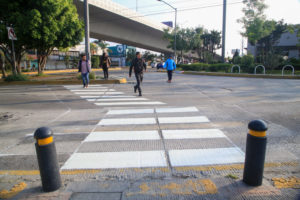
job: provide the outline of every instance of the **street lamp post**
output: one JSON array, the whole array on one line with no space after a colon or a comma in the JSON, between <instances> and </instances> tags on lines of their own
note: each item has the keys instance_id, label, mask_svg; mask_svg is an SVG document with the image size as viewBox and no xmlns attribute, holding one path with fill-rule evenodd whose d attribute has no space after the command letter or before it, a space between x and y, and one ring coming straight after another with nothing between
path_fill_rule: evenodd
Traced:
<instances>
[{"instance_id":1,"label":"street lamp post","mask_svg":"<svg viewBox=\"0 0 300 200\"><path fill-rule=\"evenodd\" d=\"M162 2L169 6L173 9L175 10L175 22L174 37L174 57L176 64L177 62L176 49L176 45L177 35L176 33L177 29L176 31L177 25L177 8L174 7L168 3L163 0L156 0Z\"/></svg>"}]
</instances>

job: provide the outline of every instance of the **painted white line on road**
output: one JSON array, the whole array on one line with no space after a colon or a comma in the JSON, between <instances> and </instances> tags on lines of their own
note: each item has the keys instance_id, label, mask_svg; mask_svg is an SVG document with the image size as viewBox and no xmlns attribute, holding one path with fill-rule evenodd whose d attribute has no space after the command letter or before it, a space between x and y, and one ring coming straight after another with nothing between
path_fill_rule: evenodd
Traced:
<instances>
[{"instance_id":1,"label":"painted white line on road","mask_svg":"<svg viewBox=\"0 0 300 200\"><path fill-rule=\"evenodd\" d=\"M113 89L93 89L91 90L69 90L72 92L96 92L111 91L116 91Z\"/></svg>"},{"instance_id":2,"label":"painted white line on road","mask_svg":"<svg viewBox=\"0 0 300 200\"><path fill-rule=\"evenodd\" d=\"M110 95L123 94L125 93L121 92L107 92L104 94Z\"/></svg>"},{"instance_id":3,"label":"painted white line on road","mask_svg":"<svg viewBox=\"0 0 300 200\"><path fill-rule=\"evenodd\" d=\"M93 153L77 153L73 154L67 162L63 166L60 170L81 169L97 169L120 168L131 168L154 167L166 167L167 165L166 159L163 151L135 151L133 152L115 152Z\"/></svg>"},{"instance_id":4,"label":"painted white line on road","mask_svg":"<svg viewBox=\"0 0 300 200\"><path fill-rule=\"evenodd\" d=\"M198 109L195 107L183 107L181 108L156 108L156 112L159 113L174 113L189 112L198 112Z\"/></svg>"},{"instance_id":5,"label":"painted white line on road","mask_svg":"<svg viewBox=\"0 0 300 200\"><path fill-rule=\"evenodd\" d=\"M82 98L86 99L99 98L101 96L79 96Z\"/></svg>"},{"instance_id":6,"label":"painted white line on road","mask_svg":"<svg viewBox=\"0 0 300 200\"><path fill-rule=\"evenodd\" d=\"M79 87L83 87L83 85L64 85L64 87L70 87L68 88ZM94 84L96 85L92 84L94 85L89 85L89 87L100 87L104 85Z\"/></svg>"},{"instance_id":7,"label":"painted white line on road","mask_svg":"<svg viewBox=\"0 0 300 200\"><path fill-rule=\"evenodd\" d=\"M90 134L88 136L84 141L85 142L107 141L115 141L134 140L160 140L160 135L159 137L158 131L152 130L154 131L119 131L99 132L93 132Z\"/></svg>"},{"instance_id":8,"label":"painted white line on road","mask_svg":"<svg viewBox=\"0 0 300 200\"><path fill-rule=\"evenodd\" d=\"M154 102L120 102L104 103L95 103L96 105L101 106L116 106L131 105L161 105L165 104L165 103L153 101Z\"/></svg>"},{"instance_id":9,"label":"painted white line on road","mask_svg":"<svg viewBox=\"0 0 300 200\"><path fill-rule=\"evenodd\" d=\"M136 96L127 96L123 95L113 96L104 95L106 96L101 96L101 98L136 98Z\"/></svg>"},{"instance_id":10,"label":"painted white line on road","mask_svg":"<svg viewBox=\"0 0 300 200\"><path fill-rule=\"evenodd\" d=\"M80 95L94 95L92 94L97 95L102 95L106 92L91 92L85 91L87 92L75 92L75 94Z\"/></svg>"},{"instance_id":11,"label":"painted white line on road","mask_svg":"<svg viewBox=\"0 0 300 200\"><path fill-rule=\"evenodd\" d=\"M162 132L164 139L193 139L210 138L226 138L226 136L221 130L217 129L190 129L186 130L162 130Z\"/></svg>"},{"instance_id":12,"label":"painted white line on road","mask_svg":"<svg viewBox=\"0 0 300 200\"><path fill-rule=\"evenodd\" d=\"M202 123L209 122L208 118L204 116L196 116L192 117L159 117L158 120L160 124L166 124L171 123L169 124L180 123L178 124L183 123Z\"/></svg>"},{"instance_id":13,"label":"painted white line on road","mask_svg":"<svg viewBox=\"0 0 300 200\"><path fill-rule=\"evenodd\" d=\"M86 91L88 92L75 92L75 94L82 95L94 95L92 94L96 95L111 94L125 94L122 92L92 92Z\"/></svg>"},{"instance_id":14,"label":"painted white line on road","mask_svg":"<svg viewBox=\"0 0 300 200\"><path fill-rule=\"evenodd\" d=\"M144 101L149 99L146 98L114 98L112 99L107 98L103 99L98 99L95 101Z\"/></svg>"},{"instance_id":15,"label":"painted white line on road","mask_svg":"<svg viewBox=\"0 0 300 200\"><path fill-rule=\"evenodd\" d=\"M100 125L135 125L152 124L156 124L156 119L154 118L115 118L113 119L103 119L97 124Z\"/></svg>"},{"instance_id":16,"label":"painted white line on road","mask_svg":"<svg viewBox=\"0 0 300 200\"><path fill-rule=\"evenodd\" d=\"M173 167L184 166L194 166L205 165L226 164L239 163L243 163L245 159L244 154L239 148L233 147L231 148L224 148L206 149L202 149L180 150L170 150L169 152L170 162Z\"/></svg>"},{"instance_id":17,"label":"painted white line on road","mask_svg":"<svg viewBox=\"0 0 300 200\"><path fill-rule=\"evenodd\" d=\"M154 113L154 109L131 109L127 110L108 110L110 111L106 114L109 115L118 115L133 114L149 114Z\"/></svg>"}]
</instances>

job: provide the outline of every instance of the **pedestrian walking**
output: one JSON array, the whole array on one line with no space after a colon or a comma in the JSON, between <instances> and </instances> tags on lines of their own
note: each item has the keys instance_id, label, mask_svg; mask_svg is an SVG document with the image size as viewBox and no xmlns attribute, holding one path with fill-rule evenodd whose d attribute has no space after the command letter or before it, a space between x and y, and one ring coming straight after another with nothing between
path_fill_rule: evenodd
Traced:
<instances>
[{"instance_id":1,"label":"pedestrian walking","mask_svg":"<svg viewBox=\"0 0 300 200\"><path fill-rule=\"evenodd\" d=\"M133 68L134 70L134 71L137 83L136 84L134 87L134 92L136 93L138 89L139 93L139 96L142 96L142 92L141 87L140 85L143 79L143 73L144 69L146 72L146 65L142 58L140 57L142 56L140 52L136 52L136 58L135 58L132 60L129 72L129 77L131 77L132 71Z\"/></svg>"},{"instance_id":2,"label":"pedestrian walking","mask_svg":"<svg viewBox=\"0 0 300 200\"><path fill-rule=\"evenodd\" d=\"M101 58L100 66L103 70L104 75L104 79L106 79L107 80L109 76L108 71L109 68L111 64L111 61L107 53L103 53L102 57Z\"/></svg>"},{"instance_id":3,"label":"pedestrian walking","mask_svg":"<svg viewBox=\"0 0 300 200\"><path fill-rule=\"evenodd\" d=\"M36 68L34 63L32 66L32 71L35 72L35 68Z\"/></svg>"},{"instance_id":4,"label":"pedestrian walking","mask_svg":"<svg viewBox=\"0 0 300 200\"><path fill-rule=\"evenodd\" d=\"M79 72L81 72L81 74L83 82L83 88L88 88L89 82L89 74L91 70L91 66L89 61L87 59L85 54L84 53L81 57L81 61L80 59L78 66Z\"/></svg>"},{"instance_id":5,"label":"pedestrian walking","mask_svg":"<svg viewBox=\"0 0 300 200\"><path fill-rule=\"evenodd\" d=\"M168 81L166 82L171 83L172 79L173 72L176 68L176 64L174 60L173 61L171 54L168 59L166 61L163 67L164 68L168 69L167 70L168 77Z\"/></svg>"}]
</instances>

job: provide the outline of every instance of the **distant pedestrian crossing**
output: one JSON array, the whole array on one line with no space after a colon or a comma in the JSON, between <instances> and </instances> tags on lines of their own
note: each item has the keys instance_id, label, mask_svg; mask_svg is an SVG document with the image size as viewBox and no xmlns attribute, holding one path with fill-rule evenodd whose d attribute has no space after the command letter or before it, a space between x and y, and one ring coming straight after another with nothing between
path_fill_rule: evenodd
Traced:
<instances>
[{"instance_id":1,"label":"distant pedestrian crossing","mask_svg":"<svg viewBox=\"0 0 300 200\"><path fill-rule=\"evenodd\" d=\"M125 106L123 107L134 106L139 106L160 105L164 105L165 103L158 101L152 101L147 98L143 98L132 95L125 95L124 92L117 91L114 89L109 89L109 88L102 85L90 85L89 88L82 88L82 86L78 85L65 85L64 87L76 95L79 95L81 98L93 103L97 106L105 107L109 106L110 107L120 107Z\"/></svg>"},{"instance_id":2,"label":"distant pedestrian crossing","mask_svg":"<svg viewBox=\"0 0 300 200\"><path fill-rule=\"evenodd\" d=\"M222 130L213 128L209 129L197 128L189 128L189 124L195 124L212 123L207 117L202 115L196 107L148 107L150 108L136 109L127 108L125 109L115 109L111 108L106 114L104 118L99 121L95 130L88 135L77 150L62 167L62 170L85 169L108 169L131 168L156 167L171 167L194 166L244 163L244 154L241 149L232 144ZM167 125L173 125L168 129ZM161 129L161 125L165 125Z\"/></svg>"}]
</instances>

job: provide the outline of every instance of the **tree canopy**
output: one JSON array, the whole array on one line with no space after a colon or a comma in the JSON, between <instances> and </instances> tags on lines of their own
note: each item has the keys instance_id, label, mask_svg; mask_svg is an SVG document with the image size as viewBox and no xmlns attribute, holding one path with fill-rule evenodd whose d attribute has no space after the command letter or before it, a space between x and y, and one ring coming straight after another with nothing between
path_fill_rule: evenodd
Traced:
<instances>
[{"instance_id":1,"label":"tree canopy","mask_svg":"<svg viewBox=\"0 0 300 200\"><path fill-rule=\"evenodd\" d=\"M30 49L37 49L38 57L39 73L43 71L48 57L55 47L58 48L65 48L73 46L77 44L82 40L84 32L82 20L79 20L76 8L72 0L13 0L15 1L7 0L2 0L0 7L0 20L7 24L12 24L15 30L18 40L16 43L16 55L21 56L21 50ZM9 41L1 39L1 46L10 46ZM1 26L1 38L5 31L3 26Z\"/></svg>"}]
</instances>

